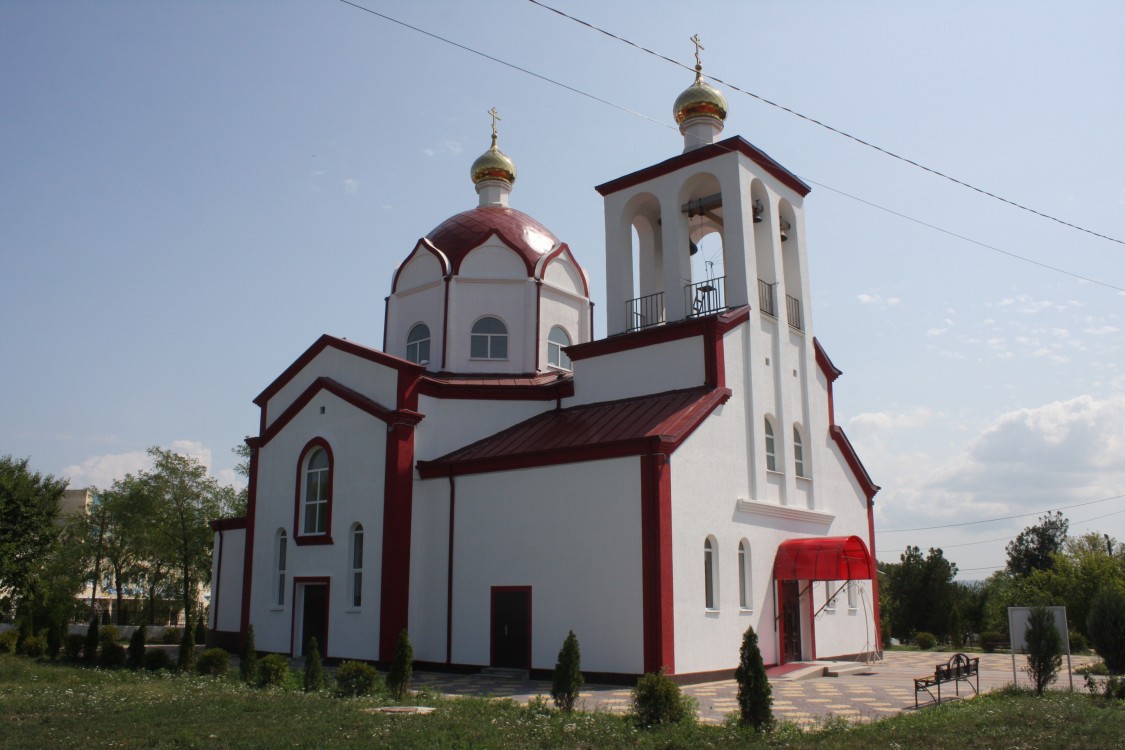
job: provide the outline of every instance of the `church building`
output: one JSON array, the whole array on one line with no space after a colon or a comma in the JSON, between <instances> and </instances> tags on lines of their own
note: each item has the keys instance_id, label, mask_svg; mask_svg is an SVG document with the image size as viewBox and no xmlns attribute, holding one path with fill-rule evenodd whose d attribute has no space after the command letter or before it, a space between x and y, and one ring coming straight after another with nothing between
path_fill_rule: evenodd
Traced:
<instances>
[{"instance_id":1,"label":"church building","mask_svg":"<svg viewBox=\"0 0 1125 750\"><path fill-rule=\"evenodd\" d=\"M841 373L813 335L804 209L808 185L742 137L720 138L728 108L723 94L702 80L697 56L696 79L674 102L684 151L595 187L604 199L607 337L595 340L589 284L578 255L539 221L509 205L517 167L498 147L494 118L491 146L470 168L478 205L439 223L413 246L391 276L381 348L323 335L258 395L260 431L252 438L247 516L216 520L209 634L213 643L235 649L251 624L259 650L301 656L314 636L324 658L390 662L399 632L408 630L418 668L468 672L493 667L549 674L568 630L578 635L587 680L624 681L662 668L682 682L729 676L737 664L742 633L754 626L766 664L869 656L880 649L872 503L877 490L833 414L833 385ZM701 272L691 258L706 240L718 257Z\"/></svg>"}]
</instances>

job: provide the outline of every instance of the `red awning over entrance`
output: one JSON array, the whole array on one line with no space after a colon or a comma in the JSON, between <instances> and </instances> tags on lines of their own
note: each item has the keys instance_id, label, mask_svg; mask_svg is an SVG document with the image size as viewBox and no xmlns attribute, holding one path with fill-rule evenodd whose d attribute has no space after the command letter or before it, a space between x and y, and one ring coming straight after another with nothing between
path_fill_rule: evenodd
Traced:
<instances>
[{"instance_id":1,"label":"red awning over entrance","mask_svg":"<svg viewBox=\"0 0 1125 750\"><path fill-rule=\"evenodd\" d=\"M858 536L790 539L778 546L774 569L775 580L863 580L871 578L870 558L864 542Z\"/></svg>"}]
</instances>

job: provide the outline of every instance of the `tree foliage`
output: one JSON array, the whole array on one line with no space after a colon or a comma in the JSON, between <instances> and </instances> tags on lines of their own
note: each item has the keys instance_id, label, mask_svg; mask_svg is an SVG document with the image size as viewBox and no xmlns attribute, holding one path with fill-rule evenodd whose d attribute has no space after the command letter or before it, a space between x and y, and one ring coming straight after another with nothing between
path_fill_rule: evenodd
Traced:
<instances>
[{"instance_id":1,"label":"tree foliage","mask_svg":"<svg viewBox=\"0 0 1125 750\"><path fill-rule=\"evenodd\" d=\"M1062 550L1067 538L1068 522L1061 512L1055 511L1040 517L1038 523L1025 529L1012 541L1006 546L1007 556L1007 570L1014 576L1027 576L1036 570L1050 570L1054 563L1054 555Z\"/></svg>"},{"instance_id":2,"label":"tree foliage","mask_svg":"<svg viewBox=\"0 0 1125 750\"><path fill-rule=\"evenodd\" d=\"M387 676L386 683L393 698L399 701L403 700L409 692L411 687L413 664L413 651L407 630L403 629L398 636L394 658Z\"/></svg>"},{"instance_id":3,"label":"tree foliage","mask_svg":"<svg viewBox=\"0 0 1125 750\"><path fill-rule=\"evenodd\" d=\"M0 591L8 591L15 601L26 595L33 582L40 578L40 564L58 540L59 528L55 523L59 510L59 504L67 485L67 480L30 471L28 459L13 459L10 455L0 456Z\"/></svg>"},{"instance_id":4,"label":"tree foliage","mask_svg":"<svg viewBox=\"0 0 1125 750\"><path fill-rule=\"evenodd\" d=\"M580 689L585 682L580 670L580 650L578 641L573 631L569 631L560 650L552 678L551 696L555 704L559 709L568 712L572 711L578 698Z\"/></svg>"},{"instance_id":5,"label":"tree foliage","mask_svg":"<svg viewBox=\"0 0 1125 750\"><path fill-rule=\"evenodd\" d=\"M880 606L885 609L892 635L904 641L919 631L929 631L942 638L949 633L949 613L952 609L957 593L953 580L957 573L957 565L946 559L941 548L931 548L924 558L919 547L909 545L901 556L898 564L880 563Z\"/></svg>"},{"instance_id":6,"label":"tree foliage","mask_svg":"<svg viewBox=\"0 0 1125 750\"><path fill-rule=\"evenodd\" d=\"M1088 617L1088 634L1097 652L1103 659L1110 673L1116 675L1125 674L1125 590L1119 587L1107 586L1096 595L1090 609Z\"/></svg>"}]
</instances>

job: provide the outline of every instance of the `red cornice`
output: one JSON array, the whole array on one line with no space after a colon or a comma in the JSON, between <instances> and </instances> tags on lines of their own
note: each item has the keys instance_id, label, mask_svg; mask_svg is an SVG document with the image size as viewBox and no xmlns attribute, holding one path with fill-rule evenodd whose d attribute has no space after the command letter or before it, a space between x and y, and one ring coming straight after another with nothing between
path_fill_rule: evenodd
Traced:
<instances>
[{"instance_id":1,"label":"red cornice","mask_svg":"<svg viewBox=\"0 0 1125 750\"><path fill-rule=\"evenodd\" d=\"M321 390L329 392L368 414L388 424L403 423L414 425L423 419L424 415L409 409L390 410L367 397L345 386L330 378L322 376L313 381L280 416L276 418L256 441L257 448L271 441Z\"/></svg>"},{"instance_id":2,"label":"red cornice","mask_svg":"<svg viewBox=\"0 0 1125 750\"><path fill-rule=\"evenodd\" d=\"M566 350L572 360L580 360L617 353L696 336L720 336L749 318L750 306L744 306L721 313L704 317L691 318L634 332L616 335L595 341L573 345Z\"/></svg>"},{"instance_id":3,"label":"red cornice","mask_svg":"<svg viewBox=\"0 0 1125 750\"><path fill-rule=\"evenodd\" d=\"M225 531L242 529L246 529L248 524L246 517L230 517L212 520L208 523L213 531Z\"/></svg>"},{"instance_id":4,"label":"red cornice","mask_svg":"<svg viewBox=\"0 0 1125 750\"><path fill-rule=\"evenodd\" d=\"M646 168L599 185L595 188L603 197L678 170L734 151L742 154L763 168L770 174L803 197L812 190L809 186L762 151L740 136L734 137L687 152Z\"/></svg>"},{"instance_id":5,"label":"red cornice","mask_svg":"<svg viewBox=\"0 0 1125 750\"><path fill-rule=\"evenodd\" d=\"M445 254L435 247L427 238L423 237L417 242L415 247L407 257L395 270L392 277L392 283L391 294L397 293L397 285L400 273L413 258L421 252L427 252L433 256L438 262L441 269L442 278L450 275L451 264Z\"/></svg>"},{"instance_id":6,"label":"red cornice","mask_svg":"<svg viewBox=\"0 0 1125 750\"><path fill-rule=\"evenodd\" d=\"M559 246L546 255L541 258L537 265L538 274L536 278L541 280L545 277L547 268L555 259L562 255L567 256L581 280L583 287L583 295L588 299L590 295L586 275L566 243L561 243Z\"/></svg>"},{"instance_id":7,"label":"red cornice","mask_svg":"<svg viewBox=\"0 0 1125 750\"><path fill-rule=\"evenodd\" d=\"M842 428L837 425L832 425L829 430L832 438L839 448L857 481L860 485L870 503L881 487L873 482L859 458L855 450L846 436Z\"/></svg>"},{"instance_id":8,"label":"red cornice","mask_svg":"<svg viewBox=\"0 0 1125 750\"><path fill-rule=\"evenodd\" d=\"M325 333L301 355L261 393L252 401L261 408L320 353L330 347L351 355L400 371L405 370L420 373L425 372L422 366L394 356L374 348L363 346Z\"/></svg>"},{"instance_id":9,"label":"red cornice","mask_svg":"<svg viewBox=\"0 0 1125 750\"><path fill-rule=\"evenodd\" d=\"M512 401L550 401L573 396L574 392L573 376L569 374L563 374L557 380L541 383L514 384L510 382L482 383L478 380L462 382L425 377L419 378L417 391L419 394L442 399L450 399Z\"/></svg>"},{"instance_id":10,"label":"red cornice","mask_svg":"<svg viewBox=\"0 0 1125 750\"><path fill-rule=\"evenodd\" d=\"M818 339L814 337L813 341L815 352L816 363L824 374L830 384L834 382L842 373L831 361Z\"/></svg>"}]
</instances>

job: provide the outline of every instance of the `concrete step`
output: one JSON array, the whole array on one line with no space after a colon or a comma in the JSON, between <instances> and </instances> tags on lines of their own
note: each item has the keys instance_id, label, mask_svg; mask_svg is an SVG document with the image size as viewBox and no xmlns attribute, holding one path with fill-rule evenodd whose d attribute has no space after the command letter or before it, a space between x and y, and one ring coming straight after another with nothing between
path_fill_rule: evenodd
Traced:
<instances>
[{"instance_id":1,"label":"concrete step","mask_svg":"<svg viewBox=\"0 0 1125 750\"><path fill-rule=\"evenodd\" d=\"M827 677L838 677L842 675L868 673L872 672L874 666L872 663L854 662L837 662L826 668L824 675Z\"/></svg>"},{"instance_id":2,"label":"concrete step","mask_svg":"<svg viewBox=\"0 0 1125 750\"><path fill-rule=\"evenodd\" d=\"M525 681L529 680L529 672L525 670L509 668L491 667L486 667L481 670L480 674L484 676Z\"/></svg>"}]
</instances>

